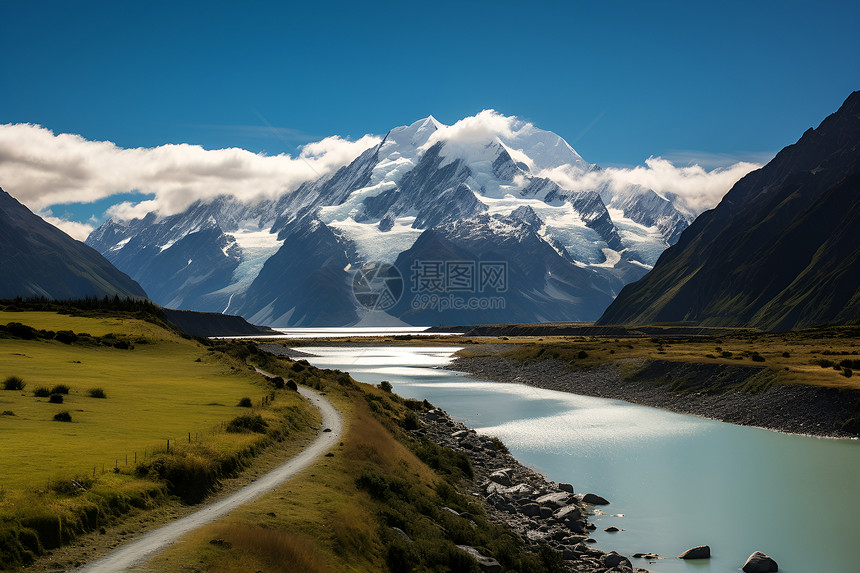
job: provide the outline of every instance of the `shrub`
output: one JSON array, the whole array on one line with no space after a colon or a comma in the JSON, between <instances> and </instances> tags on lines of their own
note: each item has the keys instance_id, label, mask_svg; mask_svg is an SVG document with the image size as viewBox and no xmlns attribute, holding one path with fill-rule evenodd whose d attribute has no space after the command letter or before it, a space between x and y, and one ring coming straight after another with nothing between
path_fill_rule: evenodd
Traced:
<instances>
[{"instance_id":1,"label":"shrub","mask_svg":"<svg viewBox=\"0 0 860 573\"><path fill-rule=\"evenodd\" d=\"M65 344L71 344L77 341L78 337L73 331L67 330L62 330L57 332L54 336L54 340L58 341Z\"/></svg>"},{"instance_id":2,"label":"shrub","mask_svg":"<svg viewBox=\"0 0 860 573\"><path fill-rule=\"evenodd\" d=\"M496 450L505 454L509 453L507 446L497 437L492 437L491 440Z\"/></svg>"},{"instance_id":3,"label":"shrub","mask_svg":"<svg viewBox=\"0 0 860 573\"><path fill-rule=\"evenodd\" d=\"M384 380L379 383L378 387L382 390L386 392L392 392L393 387L389 381Z\"/></svg>"},{"instance_id":4,"label":"shrub","mask_svg":"<svg viewBox=\"0 0 860 573\"><path fill-rule=\"evenodd\" d=\"M26 384L20 377L16 376L9 376L4 380L3 387L4 390L23 390Z\"/></svg>"},{"instance_id":5,"label":"shrub","mask_svg":"<svg viewBox=\"0 0 860 573\"><path fill-rule=\"evenodd\" d=\"M53 420L61 422L71 422L72 420L70 413L68 411L64 411L58 413L54 415Z\"/></svg>"},{"instance_id":6,"label":"shrub","mask_svg":"<svg viewBox=\"0 0 860 573\"><path fill-rule=\"evenodd\" d=\"M847 367L843 367L842 371L842 375L846 377L846 378L850 378L853 374L853 373L852 369Z\"/></svg>"},{"instance_id":7,"label":"shrub","mask_svg":"<svg viewBox=\"0 0 860 573\"><path fill-rule=\"evenodd\" d=\"M251 432L256 433L265 433L268 426L267 422L259 415L242 415L235 418L229 422L226 428L226 432L237 433L247 433Z\"/></svg>"},{"instance_id":8,"label":"shrub","mask_svg":"<svg viewBox=\"0 0 860 573\"><path fill-rule=\"evenodd\" d=\"M15 414L13 411L9 410L4 410L0 415L7 416L15 416Z\"/></svg>"},{"instance_id":9,"label":"shrub","mask_svg":"<svg viewBox=\"0 0 860 573\"><path fill-rule=\"evenodd\" d=\"M68 394L70 390L69 386L68 386L64 384L59 384L54 386L51 390L52 395L53 394Z\"/></svg>"},{"instance_id":10,"label":"shrub","mask_svg":"<svg viewBox=\"0 0 860 573\"><path fill-rule=\"evenodd\" d=\"M242 397L237 405L239 407L244 407L248 408L252 407L252 403L251 398L247 397Z\"/></svg>"},{"instance_id":11,"label":"shrub","mask_svg":"<svg viewBox=\"0 0 860 573\"><path fill-rule=\"evenodd\" d=\"M386 563L389 569L393 573L408 573L415 570L416 566L420 564L420 557L417 552L410 543L401 538L396 538L393 542L388 545L388 549L386 557Z\"/></svg>"},{"instance_id":12,"label":"shrub","mask_svg":"<svg viewBox=\"0 0 860 573\"><path fill-rule=\"evenodd\" d=\"M106 394L104 390L101 388L93 388L88 390L88 395L93 398L106 398Z\"/></svg>"},{"instance_id":13,"label":"shrub","mask_svg":"<svg viewBox=\"0 0 860 573\"><path fill-rule=\"evenodd\" d=\"M367 492L375 499L380 500L386 500L393 495L399 498L405 498L410 486L408 482L396 477L386 475L371 467L365 467L360 476L356 478L355 483L358 488Z\"/></svg>"},{"instance_id":14,"label":"shrub","mask_svg":"<svg viewBox=\"0 0 860 573\"><path fill-rule=\"evenodd\" d=\"M431 468L442 473L458 477L462 475L470 479L474 478L474 470L468 456L462 452L456 452L450 449L444 448L425 438L420 443L412 448L415 455Z\"/></svg>"},{"instance_id":15,"label":"shrub","mask_svg":"<svg viewBox=\"0 0 860 573\"><path fill-rule=\"evenodd\" d=\"M51 394L50 393L49 389L46 387L39 387L33 391L33 395L36 397L47 397Z\"/></svg>"},{"instance_id":16,"label":"shrub","mask_svg":"<svg viewBox=\"0 0 860 573\"><path fill-rule=\"evenodd\" d=\"M826 359L820 359L816 361L815 362L822 368L828 368L834 366L835 363L833 361Z\"/></svg>"},{"instance_id":17,"label":"shrub","mask_svg":"<svg viewBox=\"0 0 860 573\"><path fill-rule=\"evenodd\" d=\"M731 358L733 355L734 354L730 351L722 351L721 353L721 357L724 358Z\"/></svg>"},{"instance_id":18,"label":"shrub","mask_svg":"<svg viewBox=\"0 0 860 573\"><path fill-rule=\"evenodd\" d=\"M791 356L789 352L786 351L782 353L782 357L786 358L790 358Z\"/></svg>"},{"instance_id":19,"label":"shrub","mask_svg":"<svg viewBox=\"0 0 860 573\"><path fill-rule=\"evenodd\" d=\"M580 359L584 359L588 357L588 354L583 350L582 350L577 354L577 358Z\"/></svg>"},{"instance_id":20,"label":"shrub","mask_svg":"<svg viewBox=\"0 0 860 573\"><path fill-rule=\"evenodd\" d=\"M298 387L296 383L291 379L286 382L286 387L291 390L294 391L298 391Z\"/></svg>"},{"instance_id":21,"label":"shrub","mask_svg":"<svg viewBox=\"0 0 860 573\"><path fill-rule=\"evenodd\" d=\"M421 411L426 409L424 402L413 399L405 399L403 403L408 408L411 410Z\"/></svg>"},{"instance_id":22,"label":"shrub","mask_svg":"<svg viewBox=\"0 0 860 573\"><path fill-rule=\"evenodd\" d=\"M279 376L275 376L277 377L270 378L270 380L276 389L283 389L285 384L285 382L283 378Z\"/></svg>"},{"instance_id":23,"label":"shrub","mask_svg":"<svg viewBox=\"0 0 860 573\"><path fill-rule=\"evenodd\" d=\"M407 430L417 430L419 427L419 421L417 416L414 411L409 410L411 411L407 411L402 423L403 427Z\"/></svg>"},{"instance_id":24,"label":"shrub","mask_svg":"<svg viewBox=\"0 0 860 573\"><path fill-rule=\"evenodd\" d=\"M170 493L179 496L185 503L192 504L197 503L202 500L221 476L226 475L235 469L223 460L218 460L214 452L196 453L191 451L179 454L160 454L137 466L136 471L138 476L165 482Z\"/></svg>"},{"instance_id":25,"label":"shrub","mask_svg":"<svg viewBox=\"0 0 860 573\"><path fill-rule=\"evenodd\" d=\"M35 329L29 326L15 322L11 322L6 325L6 330L12 337L30 340L37 338L37 333Z\"/></svg>"},{"instance_id":26,"label":"shrub","mask_svg":"<svg viewBox=\"0 0 860 573\"><path fill-rule=\"evenodd\" d=\"M753 352L751 356L751 360L755 362L764 362L765 360L766 359L757 352Z\"/></svg>"},{"instance_id":27,"label":"shrub","mask_svg":"<svg viewBox=\"0 0 860 573\"><path fill-rule=\"evenodd\" d=\"M63 403L64 400L63 395L59 394L51 394L49 398L49 402L52 403L59 404Z\"/></svg>"}]
</instances>

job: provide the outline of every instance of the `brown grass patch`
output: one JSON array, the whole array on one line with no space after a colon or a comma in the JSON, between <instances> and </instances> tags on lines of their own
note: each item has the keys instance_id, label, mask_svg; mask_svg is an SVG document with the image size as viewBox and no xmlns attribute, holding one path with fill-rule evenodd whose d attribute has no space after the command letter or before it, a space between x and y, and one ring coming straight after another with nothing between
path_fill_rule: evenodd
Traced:
<instances>
[{"instance_id":1,"label":"brown grass patch","mask_svg":"<svg viewBox=\"0 0 860 573\"><path fill-rule=\"evenodd\" d=\"M223 540L224 544L215 545L223 550L234 563L227 567L220 565L207 569L212 573L222 573L242 571L256 571L263 570L271 572L296 573L325 573L333 571L326 558L313 539L301 535L255 526L236 524L230 524L211 528L212 539Z\"/></svg>"}]
</instances>

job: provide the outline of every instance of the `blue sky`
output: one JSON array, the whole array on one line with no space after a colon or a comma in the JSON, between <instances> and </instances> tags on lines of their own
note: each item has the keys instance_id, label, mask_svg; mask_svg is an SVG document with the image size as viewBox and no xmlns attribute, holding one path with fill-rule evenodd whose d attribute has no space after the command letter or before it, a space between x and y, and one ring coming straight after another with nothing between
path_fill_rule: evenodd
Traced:
<instances>
[{"instance_id":1,"label":"blue sky","mask_svg":"<svg viewBox=\"0 0 860 573\"><path fill-rule=\"evenodd\" d=\"M335 134L355 140L431 114L446 125L487 108L526 119L565 138L587 161L606 166L637 166L653 155L711 167L739 160L764 161L836 109L860 83L860 2L827 2L489 2L51 2L0 0L0 124L30 123L131 149L189 142L210 149L237 147L268 154L297 153L297 146ZM111 203L103 199L96 205L62 208L79 220ZM0 186L15 195L15 181L0 181Z\"/></svg>"}]
</instances>

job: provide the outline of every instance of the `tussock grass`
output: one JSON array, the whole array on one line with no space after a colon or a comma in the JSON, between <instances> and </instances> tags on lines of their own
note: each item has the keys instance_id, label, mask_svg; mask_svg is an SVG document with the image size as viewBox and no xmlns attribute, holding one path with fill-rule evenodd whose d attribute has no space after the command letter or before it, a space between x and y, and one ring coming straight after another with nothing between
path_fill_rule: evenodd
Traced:
<instances>
[{"instance_id":1,"label":"tussock grass","mask_svg":"<svg viewBox=\"0 0 860 573\"><path fill-rule=\"evenodd\" d=\"M53 419L54 421L65 422L71 422L72 420L71 414L67 411L62 411L54 414ZM63 401L61 399L60 403Z\"/></svg>"},{"instance_id":2,"label":"tussock grass","mask_svg":"<svg viewBox=\"0 0 860 573\"><path fill-rule=\"evenodd\" d=\"M103 388L92 388L87 391L88 396L94 398L105 399L107 396Z\"/></svg>"},{"instance_id":3,"label":"tussock grass","mask_svg":"<svg viewBox=\"0 0 860 573\"><path fill-rule=\"evenodd\" d=\"M26 384L20 377L16 376L8 376L3 383L3 389L9 391L18 391L23 390Z\"/></svg>"}]
</instances>

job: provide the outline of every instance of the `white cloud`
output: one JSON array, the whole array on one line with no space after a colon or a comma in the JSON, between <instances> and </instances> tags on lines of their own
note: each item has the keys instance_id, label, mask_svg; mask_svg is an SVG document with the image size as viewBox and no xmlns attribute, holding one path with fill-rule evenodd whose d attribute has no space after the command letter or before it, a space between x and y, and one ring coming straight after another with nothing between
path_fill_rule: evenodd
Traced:
<instances>
[{"instance_id":1,"label":"white cloud","mask_svg":"<svg viewBox=\"0 0 860 573\"><path fill-rule=\"evenodd\" d=\"M709 171L699 165L680 167L661 157L652 157L645 161L645 166L637 166L633 168L608 168L583 174L580 170L565 166L544 170L539 174L557 182L561 186L572 191L596 189L606 186L617 192L636 185L651 189L672 201L679 210L696 216L708 209L715 207L732 186L746 174L762 166L756 163L738 162L727 167L716 168Z\"/></svg>"},{"instance_id":2,"label":"white cloud","mask_svg":"<svg viewBox=\"0 0 860 573\"><path fill-rule=\"evenodd\" d=\"M155 197L137 203L123 202L110 207L107 214L122 219L141 217L152 210L163 216L180 212L194 201L227 194L242 200L275 197L293 190L303 182L328 174L356 157L381 139L369 134L354 142L335 136L302 146L298 156L282 155L268 156L236 148L208 150L194 144L165 145L152 148L122 148L109 141L92 141L75 134L56 134L41 126L29 124L0 124L0 185L37 213L54 204L90 202L120 193L138 191ZM526 162L536 175L548 177L570 190L609 188L618 191L638 184L671 199L679 209L695 216L715 205L739 178L761 165L740 160L730 164L726 155L721 166L709 170L699 164L682 166L661 157L650 157L643 166L585 171L586 163L557 135L540 130L530 123L489 109L448 126L440 125L425 147L444 140L447 155L461 156L470 161L492 159L483 145L501 139L517 159L521 148L531 150ZM90 225L59 219L49 212L42 216L77 238L83 236Z\"/></svg>"},{"instance_id":3,"label":"white cloud","mask_svg":"<svg viewBox=\"0 0 860 573\"><path fill-rule=\"evenodd\" d=\"M652 157L645 161L645 165L631 168L609 168L587 172L588 166L564 140L553 133L540 130L532 124L511 116L505 116L493 110L484 110L474 116L467 117L449 126L441 126L431 137L425 147L429 147L440 140L446 142L445 155L463 157L467 162L491 159L495 156L482 147L488 143L499 139L507 145L515 158L529 165L535 174L552 179L564 188L575 191L600 189L606 186L616 192L638 185L649 188L671 200L679 210L695 216L715 206L725 194L740 178L762 165L725 155L672 152L686 163L698 157L703 163L681 166L661 157ZM519 159L517 149L528 149L530 157ZM769 160L768 154L754 154L756 159ZM703 165L712 167L709 171Z\"/></svg>"},{"instance_id":4,"label":"white cloud","mask_svg":"<svg viewBox=\"0 0 860 573\"><path fill-rule=\"evenodd\" d=\"M197 199L204 199L227 194L242 200L277 196L292 191L303 182L331 172L355 158L362 152L380 141L378 137L367 135L356 141L349 141L336 136L304 146L297 158L286 154L267 156L236 148L207 150L197 145L165 145L152 148L122 148L109 141L91 141L75 134L56 134L40 125L24 124L0 124L0 185L35 212L53 204L90 202L119 193L134 191L155 195L154 199L134 208L127 204L113 207L113 215L139 214L144 206L163 215L180 212Z\"/></svg>"},{"instance_id":5,"label":"white cloud","mask_svg":"<svg viewBox=\"0 0 860 573\"><path fill-rule=\"evenodd\" d=\"M492 141L497 137L506 138L513 138L516 131L531 125L511 116L504 116L493 110L489 109L482 111L476 115L464 118L450 126L440 125L439 129L430 137L427 146L431 146L438 141L454 142L466 145L478 143L486 143Z\"/></svg>"},{"instance_id":6,"label":"white cloud","mask_svg":"<svg viewBox=\"0 0 860 573\"><path fill-rule=\"evenodd\" d=\"M73 238L80 241L84 241L94 229L93 225L67 220L53 216L50 211L37 213L42 219L58 228Z\"/></svg>"}]
</instances>

